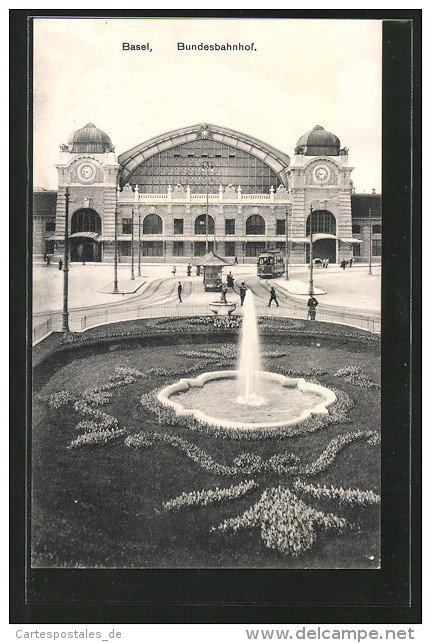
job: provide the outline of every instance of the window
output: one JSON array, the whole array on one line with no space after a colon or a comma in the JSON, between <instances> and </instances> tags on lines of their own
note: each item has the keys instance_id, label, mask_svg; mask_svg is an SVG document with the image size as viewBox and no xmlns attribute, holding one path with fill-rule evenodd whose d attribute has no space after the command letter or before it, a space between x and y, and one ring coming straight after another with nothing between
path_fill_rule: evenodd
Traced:
<instances>
[{"instance_id":1,"label":"window","mask_svg":"<svg viewBox=\"0 0 431 643\"><path fill-rule=\"evenodd\" d=\"M131 256L131 241L121 241L119 242L120 250L120 254L123 256Z\"/></svg>"},{"instance_id":2,"label":"window","mask_svg":"<svg viewBox=\"0 0 431 643\"><path fill-rule=\"evenodd\" d=\"M276 234L279 235L285 235L286 229L286 223L285 219L277 219L276 222Z\"/></svg>"},{"instance_id":3,"label":"window","mask_svg":"<svg viewBox=\"0 0 431 643\"><path fill-rule=\"evenodd\" d=\"M55 230L55 220L51 220L53 221L46 221L45 228L46 232L54 232Z\"/></svg>"},{"instance_id":4,"label":"window","mask_svg":"<svg viewBox=\"0 0 431 643\"><path fill-rule=\"evenodd\" d=\"M255 257L265 251L266 245L264 242L247 242L246 245L246 256L251 257Z\"/></svg>"},{"instance_id":5,"label":"window","mask_svg":"<svg viewBox=\"0 0 431 643\"><path fill-rule=\"evenodd\" d=\"M122 234L131 234L132 232L132 219L130 218L123 218L122 221Z\"/></svg>"},{"instance_id":6,"label":"window","mask_svg":"<svg viewBox=\"0 0 431 643\"><path fill-rule=\"evenodd\" d=\"M328 211L324 210L317 210L308 216L306 226L306 235L309 236L310 232L310 216L312 217L312 230L313 234L322 233L336 235L336 221L334 215Z\"/></svg>"},{"instance_id":7,"label":"window","mask_svg":"<svg viewBox=\"0 0 431 643\"><path fill-rule=\"evenodd\" d=\"M142 252L143 256L158 257L163 256L163 241L143 241L142 244Z\"/></svg>"},{"instance_id":8,"label":"window","mask_svg":"<svg viewBox=\"0 0 431 643\"><path fill-rule=\"evenodd\" d=\"M284 254L286 250L286 243L284 242L276 242L275 245L276 250L282 251Z\"/></svg>"},{"instance_id":9,"label":"window","mask_svg":"<svg viewBox=\"0 0 431 643\"><path fill-rule=\"evenodd\" d=\"M235 233L235 219L226 219L225 222L225 234L228 235L234 235Z\"/></svg>"},{"instance_id":10,"label":"window","mask_svg":"<svg viewBox=\"0 0 431 643\"><path fill-rule=\"evenodd\" d=\"M144 218L143 223L143 234L162 234L163 230L163 224L162 220L160 216L155 214L149 214Z\"/></svg>"},{"instance_id":11,"label":"window","mask_svg":"<svg viewBox=\"0 0 431 643\"><path fill-rule=\"evenodd\" d=\"M202 256L206 254L206 243L204 242L194 242L194 256ZM209 251L214 251L214 245L212 241L209 241L208 247Z\"/></svg>"},{"instance_id":12,"label":"window","mask_svg":"<svg viewBox=\"0 0 431 643\"><path fill-rule=\"evenodd\" d=\"M47 241L49 240L45 241L45 250L46 254L53 254L54 252L54 241Z\"/></svg>"},{"instance_id":13,"label":"window","mask_svg":"<svg viewBox=\"0 0 431 643\"><path fill-rule=\"evenodd\" d=\"M72 215L71 224L71 234L84 231L89 232L101 233L101 219L97 212L89 208L83 208L78 210Z\"/></svg>"},{"instance_id":14,"label":"window","mask_svg":"<svg viewBox=\"0 0 431 643\"><path fill-rule=\"evenodd\" d=\"M361 226L358 224L353 224L352 227L352 233L355 234L360 234L361 232Z\"/></svg>"},{"instance_id":15,"label":"window","mask_svg":"<svg viewBox=\"0 0 431 643\"><path fill-rule=\"evenodd\" d=\"M372 233L377 234L381 234L382 230L382 226L380 225L373 225L372 228Z\"/></svg>"},{"instance_id":16,"label":"window","mask_svg":"<svg viewBox=\"0 0 431 643\"><path fill-rule=\"evenodd\" d=\"M235 248L235 242L225 242L225 256L229 256L230 257L235 256L236 253Z\"/></svg>"},{"instance_id":17,"label":"window","mask_svg":"<svg viewBox=\"0 0 431 643\"><path fill-rule=\"evenodd\" d=\"M195 234L206 234L206 214L202 214L196 218L195 223ZM208 219L208 234L214 234L214 220L209 214Z\"/></svg>"},{"instance_id":18,"label":"window","mask_svg":"<svg viewBox=\"0 0 431 643\"><path fill-rule=\"evenodd\" d=\"M173 248L173 255L181 257L184 256L184 242L182 241L174 241Z\"/></svg>"},{"instance_id":19,"label":"window","mask_svg":"<svg viewBox=\"0 0 431 643\"><path fill-rule=\"evenodd\" d=\"M373 239L372 242L372 256L381 256L381 250L382 246L381 243L381 239Z\"/></svg>"},{"instance_id":20,"label":"window","mask_svg":"<svg viewBox=\"0 0 431 643\"><path fill-rule=\"evenodd\" d=\"M360 257L361 255L361 244L352 244L353 246L353 256L356 257Z\"/></svg>"},{"instance_id":21,"label":"window","mask_svg":"<svg viewBox=\"0 0 431 643\"><path fill-rule=\"evenodd\" d=\"M247 218L246 225L246 235L265 235L265 221L261 215L255 214ZM250 256L255 256L253 255L247 255Z\"/></svg>"},{"instance_id":22,"label":"window","mask_svg":"<svg viewBox=\"0 0 431 643\"><path fill-rule=\"evenodd\" d=\"M182 219L174 219L174 234L183 234L184 224L184 220ZM179 255L177 256L181 256L183 255Z\"/></svg>"}]
</instances>

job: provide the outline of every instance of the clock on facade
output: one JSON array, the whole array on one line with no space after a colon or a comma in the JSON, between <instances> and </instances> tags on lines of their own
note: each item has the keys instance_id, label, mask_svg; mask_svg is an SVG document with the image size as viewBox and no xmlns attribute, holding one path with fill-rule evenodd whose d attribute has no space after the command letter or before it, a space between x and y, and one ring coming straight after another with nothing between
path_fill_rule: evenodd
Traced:
<instances>
[{"instance_id":1,"label":"clock on facade","mask_svg":"<svg viewBox=\"0 0 431 643\"><path fill-rule=\"evenodd\" d=\"M314 168L313 173L313 177L315 181L315 182L322 183L326 183L329 179L329 175L330 177L329 171L327 167L323 165L319 165Z\"/></svg>"},{"instance_id":2,"label":"clock on facade","mask_svg":"<svg viewBox=\"0 0 431 643\"><path fill-rule=\"evenodd\" d=\"M86 182L90 181L94 178L96 171L95 167L92 164L88 163L83 163L79 166L78 171L78 175L80 179Z\"/></svg>"}]
</instances>

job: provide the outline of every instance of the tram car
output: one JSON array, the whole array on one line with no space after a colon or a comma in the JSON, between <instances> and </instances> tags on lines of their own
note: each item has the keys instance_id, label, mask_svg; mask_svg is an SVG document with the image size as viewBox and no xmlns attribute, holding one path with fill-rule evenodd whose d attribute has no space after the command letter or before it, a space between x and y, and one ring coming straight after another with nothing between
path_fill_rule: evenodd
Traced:
<instances>
[{"instance_id":1,"label":"tram car","mask_svg":"<svg viewBox=\"0 0 431 643\"><path fill-rule=\"evenodd\" d=\"M257 262L257 276L261 278L272 278L282 276L285 272L285 259L284 255L281 251L269 250L258 255Z\"/></svg>"}]
</instances>

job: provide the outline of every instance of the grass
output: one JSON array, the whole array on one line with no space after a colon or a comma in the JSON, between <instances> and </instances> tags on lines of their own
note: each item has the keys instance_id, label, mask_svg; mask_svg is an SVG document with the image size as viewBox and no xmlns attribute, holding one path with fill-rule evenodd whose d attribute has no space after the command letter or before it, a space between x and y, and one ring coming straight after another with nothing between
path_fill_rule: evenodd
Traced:
<instances>
[{"instance_id":1,"label":"grass","mask_svg":"<svg viewBox=\"0 0 431 643\"><path fill-rule=\"evenodd\" d=\"M315 501L306 501L317 509L336 513L354 522L362 521L363 529L340 534L324 533L311 551L296 559L264 546L258 529L230 533L211 532L211 528L239 515L256 503L266 488L293 483L290 477L265 473L252 475L260 486L243 497L204 507L186 507L174 512L163 510L162 504L184 492L230 486L251 477L246 475L230 477L213 475L189 459L185 454L169 445L157 443L150 449L130 449L125 446L123 437L108 443L68 450L67 446L77 435L75 427L81 418L70 405L54 410L35 396L33 419L32 565L36 567L78 567L321 568L367 568L376 566L379 556L379 509L345 509ZM112 401L101 409L116 417L129 434L144 431L166 432L179 436L203 449L218 462L229 464L243 451L252 452L267 458L277 453L294 452L304 463L314 460L334 437L353 430L380 430L380 393L378 389L360 388L332 375L340 368L357 364L376 383L379 377L379 361L376 351L353 342L336 343L330 338L321 338L319 347L308 338L287 343L282 336L264 338L264 351L285 351L286 357L267 358L265 366L269 370L280 367L303 371L318 368L328 372L318 378L322 385L346 391L356 404L349 414L349 422L330 426L306 436L246 441L216 438L177 426L158 426L154 415L139 405L142 394L165 383L166 376L150 376L113 391ZM48 377L38 393L48 394L64 388L78 396L87 388L107 382L116 366L128 366L143 371L156 365L174 373L203 360L179 355L180 351L208 349L208 343L188 344L184 335L181 345L123 348L73 359ZM372 490L380 493L380 448L361 439L344 449L330 468L309 480L313 483Z\"/></svg>"}]
</instances>

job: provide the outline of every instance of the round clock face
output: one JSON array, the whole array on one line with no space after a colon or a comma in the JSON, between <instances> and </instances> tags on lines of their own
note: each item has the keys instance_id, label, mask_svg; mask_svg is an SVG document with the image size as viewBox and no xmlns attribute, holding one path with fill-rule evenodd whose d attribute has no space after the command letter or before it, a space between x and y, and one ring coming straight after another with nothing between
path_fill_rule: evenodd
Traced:
<instances>
[{"instance_id":1,"label":"round clock face","mask_svg":"<svg viewBox=\"0 0 431 643\"><path fill-rule=\"evenodd\" d=\"M88 163L84 163L79 166L78 171L79 177L83 180L87 182L92 180L94 178L96 171L94 166Z\"/></svg>"},{"instance_id":2,"label":"round clock face","mask_svg":"<svg viewBox=\"0 0 431 643\"><path fill-rule=\"evenodd\" d=\"M322 165L315 167L313 171L313 176L315 181L320 183L324 183L328 181L329 179L329 171L327 167L323 165Z\"/></svg>"}]
</instances>

